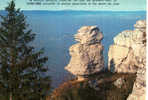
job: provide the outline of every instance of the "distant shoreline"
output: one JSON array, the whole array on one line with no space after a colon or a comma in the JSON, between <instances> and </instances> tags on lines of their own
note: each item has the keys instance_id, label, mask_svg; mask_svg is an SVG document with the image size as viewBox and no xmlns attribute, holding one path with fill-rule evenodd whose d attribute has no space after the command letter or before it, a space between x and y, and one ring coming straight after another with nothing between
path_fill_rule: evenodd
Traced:
<instances>
[{"instance_id":1,"label":"distant shoreline","mask_svg":"<svg viewBox=\"0 0 148 100\"><path fill-rule=\"evenodd\" d=\"M52 11L48 10L21 10L25 13L27 13L31 14L29 13L34 14L55 14L59 15L64 14L81 14L79 15L84 14L84 15L87 14L134 14L141 13L146 14L146 11L85 11L71 10L60 10L56 11L50 10ZM5 13L5 11L4 10L0 10L0 13Z\"/></svg>"},{"instance_id":2,"label":"distant shoreline","mask_svg":"<svg viewBox=\"0 0 148 100\"><path fill-rule=\"evenodd\" d=\"M134 13L135 12L146 12L144 13L148 12L143 10L135 11L108 11L110 10L106 11L108 10L103 11L99 10L101 11L95 11L91 10L93 11L89 10L21 10L25 12L27 11L28 12L92 12L90 13L98 12L102 12L100 13L105 12L111 12L118 13L125 12L123 13L132 12ZM5 10L0 10L0 11L4 11Z\"/></svg>"}]
</instances>

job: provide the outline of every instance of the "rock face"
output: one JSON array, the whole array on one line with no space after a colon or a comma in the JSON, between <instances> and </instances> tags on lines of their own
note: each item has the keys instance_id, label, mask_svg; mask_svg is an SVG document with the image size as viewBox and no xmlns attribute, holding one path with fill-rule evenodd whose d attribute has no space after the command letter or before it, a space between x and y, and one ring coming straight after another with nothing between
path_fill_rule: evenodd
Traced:
<instances>
[{"instance_id":1,"label":"rock face","mask_svg":"<svg viewBox=\"0 0 148 100\"><path fill-rule=\"evenodd\" d=\"M80 42L80 44L94 44L98 42L101 42L102 38L103 40L103 35L100 31L99 33L99 29L95 26L85 26L79 29L77 34L74 36L76 41Z\"/></svg>"},{"instance_id":2,"label":"rock face","mask_svg":"<svg viewBox=\"0 0 148 100\"><path fill-rule=\"evenodd\" d=\"M104 66L103 49L103 45L102 47L101 40L103 39L103 35L102 34L96 26L84 26L78 30L78 33L74 36L76 41L78 41L78 43L71 46L69 50L71 57L69 64L64 68L73 74L79 77L79 76L83 76L93 74L98 72L102 70L103 70Z\"/></svg>"},{"instance_id":3,"label":"rock face","mask_svg":"<svg viewBox=\"0 0 148 100\"><path fill-rule=\"evenodd\" d=\"M128 100L144 100L146 87L146 77L145 79L146 71L146 21L144 20L140 20L139 22L138 20L134 26L136 28L133 30L127 30L120 33L114 38L114 44L110 46L108 54L108 69L112 71L112 72L123 73L137 73L137 77L135 82L134 85L132 94L129 96Z\"/></svg>"},{"instance_id":4,"label":"rock face","mask_svg":"<svg viewBox=\"0 0 148 100\"><path fill-rule=\"evenodd\" d=\"M124 78L121 78L117 79L114 83L114 84L116 87L121 88L124 83L125 85L125 81Z\"/></svg>"},{"instance_id":5,"label":"rock face","mask_svg":"<svg viewBox=\"0 0 148 100\"><path fill-rule=\"evenodd\" d=\"M146 25L145 21L137 21L137 23L133 26L135 26L135 30L131 31L131 30L124 31L118 34L114 39L114 44L110 46L108 54L109 69L110 69L114 72L126 72L124 73L131 72L137 72L137 69L140 67L145 67L144 65L146 58ZM142 25L141 27L140 29L140 25Z\"/></svg>"},{"instance_id":6,"label":"rock face","mask_svg":"<svg viewBox=\"0 0 148 100\"><path fill-rule=\"evenodd\" d=\"M138 69L137 73L137 77L135 82L133 88L132 92L127 99L128 100L146 100L146 68L143 69L143 68L139 69Z\"/></svg>"}]
</instances>

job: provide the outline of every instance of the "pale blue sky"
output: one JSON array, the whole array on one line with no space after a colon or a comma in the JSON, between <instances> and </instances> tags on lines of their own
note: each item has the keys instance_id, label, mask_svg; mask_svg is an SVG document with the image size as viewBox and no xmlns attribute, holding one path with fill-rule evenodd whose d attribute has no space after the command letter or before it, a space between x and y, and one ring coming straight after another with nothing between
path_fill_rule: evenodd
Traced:
<instances>
[{"instance_id":1,"label":"pale blue sky","mask_svg":"<svg viewBox=\"0 0 148 100\"><path fill-rule=\"evenodd\" d=\"M99 5L95 6L85 6L87 5L83 6L61 6L55 5L57 6L43 5L45 6L41 5L43 6L37 5L39 6L35 5L34 6L32 5L27 5L26 2L30 0L15 0L16 4L16 7L19 8L23 9L24 10L90 10L105 11L103 10L112 11L133 11L146 10L146 0L118 0L116 1L120 3L120 5L114 6L105 6L103 5L104 6ZM4 7L6 7L9 1L12 1L10 0L0 0L0 10L4 9ZM45 1L47 0L42 0ZM59 1L61 0L56 0Z\"/></svg>"}]
</instances>

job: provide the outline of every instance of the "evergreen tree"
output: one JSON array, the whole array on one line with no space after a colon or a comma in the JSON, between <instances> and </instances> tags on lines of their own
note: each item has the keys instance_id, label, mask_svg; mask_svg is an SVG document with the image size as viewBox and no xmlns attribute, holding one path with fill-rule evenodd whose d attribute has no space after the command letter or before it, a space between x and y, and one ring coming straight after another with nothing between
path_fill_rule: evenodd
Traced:
<instances>
[{"instance_id":1,"label":"evergreen tree","mask_svg":"<svg viewBox=\"0 0 148 100\"><path fill-rule=\"evenodd\" d=\"M26 24L26 18L23 13L20 9L16 9L14 1L12 0L9 4L5 9L6 13L7 12L5 16L0 16L2 20L0 24L0 96L6 96L11 100L37 100L45 96L50 87L50 77L45 75L44 73L48 72L47 67L44 66L48 58L42 56L43 52L42 48L41 50L37 52L31 44L31 43L35 38L35 34L33 34L31 30L28 29L28 24Z\"/></svg>"}]
</instances>

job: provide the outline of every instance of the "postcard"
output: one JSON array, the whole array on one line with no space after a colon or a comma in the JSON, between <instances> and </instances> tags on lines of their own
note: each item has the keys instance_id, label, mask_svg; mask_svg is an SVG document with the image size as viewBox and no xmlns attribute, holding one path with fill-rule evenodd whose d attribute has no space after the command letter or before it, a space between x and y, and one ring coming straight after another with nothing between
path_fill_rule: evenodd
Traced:
<instances>
[{"instance_id":1,"label":"postcard","mask_svg":"<svg viewBox=\"0 0 148 100\"><path fill-rule=\"evenodd\" d=\"M0 3L0 100L146 100L146 25L146 0L72 0L1 0Z\"/></svg>"}]
</instances>

